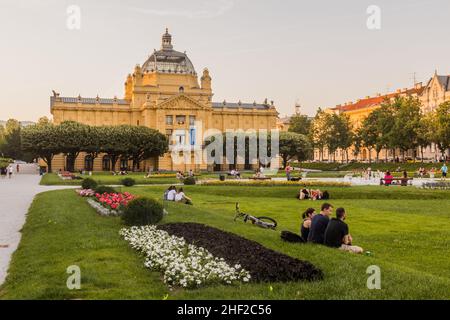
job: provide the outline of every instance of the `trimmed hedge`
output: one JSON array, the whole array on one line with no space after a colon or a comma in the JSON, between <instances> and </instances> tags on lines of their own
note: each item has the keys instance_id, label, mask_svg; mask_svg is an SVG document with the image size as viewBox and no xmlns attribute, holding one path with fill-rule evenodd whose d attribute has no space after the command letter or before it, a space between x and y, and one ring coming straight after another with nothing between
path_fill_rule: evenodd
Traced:
<instances>
[{"instance_id":1,"label":"trimmed hedge","mask_svg":"<svg viewBox=\"0 0 450 320\"><path fill-rule=\"evenodd\" d=\"M98 184L95 180L90 178L85 178L87 179L83 179L82 185L82 189L90 189L95 190Z\"/></svg>"},{"instance_id":2,"label":"trimmed hedge","mask_svg":"<svg viewBox=\"0 0 450 320\"><path fill-rule=\"evenodd\" d=\"M102 194L107 193L109 194L118 192L112 187L103 185L99 185L93 190L97 193Z\"/></svg>"},{"instance_id":3,"label":"trimmed hedge","mask_svg":"<svg viewBox=\"0 0 450 320\"><path fill-rule=\"evenodd\" d=\"M132 178L128 178L130 177L122 179L122 181L121 181L123 185L127 187L131 187L135 185L136 183L136 181Z\"/></svg>"},{"instance_id":4,"label":"trimmed hedge","mask_svg":"<svg viewBox=\"0 0 450 320\"><path fill-rule=\"evenodd\" d=\"M196 184L196 180L195 177L186 177L184 180L184 185L194 185Z\"/></svg>"},{"instance_id":5,"label":"trimmed hedge","mask_svg":"<svg viewBox=\"0 0 450 320\"><path fill-rule=\"evenodd\" d=\"M141 226L153 224L156 224L162 220L163 216L163 206L157 201L153 199L149 198L141 197L133 200L129 202L122 215L122 219L126 225L131 226Z\"/></svg>"}]
</instances>

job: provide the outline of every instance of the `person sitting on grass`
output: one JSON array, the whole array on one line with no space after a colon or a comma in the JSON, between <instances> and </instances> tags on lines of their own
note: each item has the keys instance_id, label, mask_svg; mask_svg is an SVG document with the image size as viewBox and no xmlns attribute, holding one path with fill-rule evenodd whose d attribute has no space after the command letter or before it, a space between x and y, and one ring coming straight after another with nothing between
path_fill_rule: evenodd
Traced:
<instances>
[{"instance_id":1,"label":"person sitting on grass","mask_svg":"<svg viewBox=\"0 0 450 320\"><path fill-rule=\"evenodd\" d=\"M324 244L329 247L335 248L339 248L341 250L359 254L363 252L363 250L361 247L352 245L352 238L349 232L348 225L344 221L346 218L346 213L344 208L336 208L336 218L332 218L329 222L326 229L324 236Z\"/></svg>"},{"instance_id":2,"label":"person sitting on grass","mask_svg":"<svg viewBox=\"0 0 450 320\"><path fill-rule=\"evenodd\" d=\"M389 170L385 173L384 180L384 184L387 186L391 185L394 177L392 175Z\"/></svg>"},{"instance_id":3,"label":"person sitting on grass","mask_svg":"<svg viewBox=\"0 0 450 320\"><path fill-rule=\"evenodd\" d=\"M302 238L304 242L307 242L309 233L310 231L311 223L312 219L315 215L316 211L314 208L308 208L302 215L302 222L300 232Z\"/></svg>"},{"instance_id":4,"label":"person sitting on grass","mask_svg":"<svg viewBox=\"0 0 450 320\"><path fill-rule=\"evenodd\" d=\"M184 174L180 171L179 170L176 174L176 179L180 180L184 180L185 178Z\"/></svg>"},{"instance_id":5,"label":"person sitting on grass","mask_svg":"<svg viewBox=\"0 0 450 320\"><path fill-rule=\"evenodd\" d=\"M184 194L183 189L184 188L180 188L176 194L175 197L175 201L178 202L186 204L191 205L193 204L191 199Z\"/></svg>"},{"instance_id":6,"label":"person sitting on grass","mask_svg":"<svg viewBox=\"0 0 450 320\"><path fill-rule=\"evenodd\" d=\"M329 222L329 218L332 214L333 206L328 203L323 203L322 205L320 214L314 216L311 221L310 231L308 237L308 242L319 244L324 244L324 234Z\"/></svg>"},{"instance_id":7,"label":"person sitting on grass","mask_svg":"<svg viewBox=\"0 0 450 320\"><path fill-rule=\"evenodd\" d=\"M170 186L166 192L167 192L166 200L171 201L175 201L175 198L177 191L175 186Z\"/></svg>"}]
</instances>

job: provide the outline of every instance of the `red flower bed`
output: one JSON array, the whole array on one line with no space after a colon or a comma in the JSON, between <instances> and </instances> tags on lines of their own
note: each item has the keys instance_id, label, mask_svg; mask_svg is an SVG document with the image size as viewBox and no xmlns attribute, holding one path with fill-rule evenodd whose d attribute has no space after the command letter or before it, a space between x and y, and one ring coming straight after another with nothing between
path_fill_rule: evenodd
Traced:
<instances>
[{"instance_id":1,"label":"red flower bed","mask_svg":"<svg viewBox=\"0 0 450 320\"><path fill-rule=\"evenodd\" d=\"M129 202L135 198L135 196L127 192L123 193L110 193L98 194L98 192L95 196L98 202L99 202L105 207L109 209L115 210L119 210L122 209L127 206Z\"/></svg>"}]
</instances>

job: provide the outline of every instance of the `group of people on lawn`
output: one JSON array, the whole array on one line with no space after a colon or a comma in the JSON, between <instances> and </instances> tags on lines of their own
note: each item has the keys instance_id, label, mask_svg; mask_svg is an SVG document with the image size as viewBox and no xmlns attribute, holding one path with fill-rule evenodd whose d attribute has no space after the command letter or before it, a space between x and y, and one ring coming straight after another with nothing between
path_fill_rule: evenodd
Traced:
<instances>
[{"instance_id":1,"label":"group of people on lawn","mask_svg":"<svg viewBox=\"0 0 450 320\"><path fill-rule=\"evenodd\" d=\"M186 204L191 205L193 204L192 199L186 196L182 187L177 190L176 186L171 186L165 191L164 196L164 200L168 201L172 201Z\"/></svg>"},{"instance_id":2,"label":"group of people on lawn","mask_svg":"<svg viewBox=\"0 0 450 320\"><path fill-rule=\"evenodd\" d=\"M326 246L354 253L362 253L363 249L360 247L352 244L352 238L350 234L348 225L344 222L347 216L344 208L337 208L335 213L336 217L330 219L333 211L333 206L328 203L322 203L320 214L316 214L316 210L313 208L309 208L303 213L300 231L301 236L304 242L326 245Z\"/></svg>"}]
</instances>

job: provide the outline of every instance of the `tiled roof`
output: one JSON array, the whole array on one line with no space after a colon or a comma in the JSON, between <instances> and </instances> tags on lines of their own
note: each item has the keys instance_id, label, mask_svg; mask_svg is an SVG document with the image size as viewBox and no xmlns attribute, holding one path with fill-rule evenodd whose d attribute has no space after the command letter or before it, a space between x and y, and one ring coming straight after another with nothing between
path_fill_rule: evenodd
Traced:
<instances>
[{"instance_id":1,"label":"tiled roof","mask_svg":"<svg viewBox=\"0 0 450 320\"><path fill-rule=\"evenodd\" d=\"M97 98L93 98L65 97L61 97L55 98L53 95L51 98L51 105L53 105L54 104L56 99L64 103L73 103L92 104L111 105L115 104L122 105L128 105L131 103L127 100L123 99L113 99Z\"/></svg>"},{"instance_id":2,"label":"tiled roof","mask_svg":"<svg viewBox=\"0 0 450 320\"><path fill-rule=\"evenodd\" d=\"M385 99L389 99L401 95L409 95L416 94L420 95L426 87L421 87L419 88L413 88L405 90L398 92L388 94L381 96L365 98L360 100L355 103L333 107L332 110L343 112L358 110L380 105Z\"/></svg>"},{"instance_id":3,"label":"tiled roof","mask_svg":"<svg viewBox=\"0 0 450 320\"><path fill-rule=\"evenodd\" d=\"M212 105L213 108L235 108L254 109L252 108L259 109L269 109L270 107L269 105L265 104L245 103L239 103L219 102L213 102Z\"/></svg>"}]
</instances>

